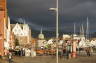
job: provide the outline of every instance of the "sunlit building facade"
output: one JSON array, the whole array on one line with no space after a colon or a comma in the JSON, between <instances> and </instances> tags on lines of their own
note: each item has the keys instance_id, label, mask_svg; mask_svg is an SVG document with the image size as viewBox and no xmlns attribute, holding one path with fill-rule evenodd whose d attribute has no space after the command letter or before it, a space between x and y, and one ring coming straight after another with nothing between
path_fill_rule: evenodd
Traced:
<instances>
[{"instance_id":1,"label":"sunlit building facade","mask_svg":"<svg viewBox=\"0 0 96 63\"><path fill-rule=\"evenodd\" d=\"M11 30L15 37L15 39L17 39L20 45L25 45L30 43L31 41L31 29L30 29L28 24L21 24L17 23L15 24L11 24Z\"/></svg>"},{"instance_id":2,"label":"sunlit building facade","mask_svg":"<svg viewBox=\"0 0 96 63\"><path fill-rule=\"evenodd\" d=\"M6 4L6 0L0 0L0 55L3 56L4 56L4 40L6 40L6 34L3 32L7 31L5 29L7 20L6 16L7 18L7 13L6 8L7 10Z\"/></svg>"}]
</instances>

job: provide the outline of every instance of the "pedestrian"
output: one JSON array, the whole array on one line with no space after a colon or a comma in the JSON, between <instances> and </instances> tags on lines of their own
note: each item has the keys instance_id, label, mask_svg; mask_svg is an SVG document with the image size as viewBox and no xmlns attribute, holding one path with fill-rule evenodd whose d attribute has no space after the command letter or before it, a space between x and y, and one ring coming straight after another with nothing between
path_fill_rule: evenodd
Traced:
<instances>
[{"instance_id":1,"label":"pedestrian","mask_svg":"<svg viewBox=\"0 0 96 63\"><path fill-rule=\"evenodd\" d=\"M22 52L23 56L25 56L25 48L21 49L23 50L23 54Z\"/></svg>"},{"instance_id":2,"label":"pedestrian","mask_svg":"<svg viewBox=\"0 0 96 63\"><path fill-rule=\"evenodd\" d=\"M90 49L90 47L87 47L86 50L87 56L91 56Z\"/></svg>"},{"instance_id":3,"label":"pedestrian","mask_svg":"<svg viewBox=\"0 0 96 63\"><path fill-rule=\"evenodd\" d=\"M9 51L8 58L9 63L12 63L12 53L10 52Z\"/></svg>"},{"instance_id":4,"label":"pedestrian","mask_svg":"<svg viewBox=\"0 0 96 63\"><path fill-rule=\"evenodd\" d=\"M23 56L23 49L21 47L20 52L20 56Z\"/></svg>"},{"instance_id":5,"label":"pedestrian","mask_svg":"<svg viewBox=\"0 0 96 63\"><path fill-rule=\"evenodd\" d=\"M0 60L2 58L1 51L0 53Z\"/></svg>"}]
</instances>

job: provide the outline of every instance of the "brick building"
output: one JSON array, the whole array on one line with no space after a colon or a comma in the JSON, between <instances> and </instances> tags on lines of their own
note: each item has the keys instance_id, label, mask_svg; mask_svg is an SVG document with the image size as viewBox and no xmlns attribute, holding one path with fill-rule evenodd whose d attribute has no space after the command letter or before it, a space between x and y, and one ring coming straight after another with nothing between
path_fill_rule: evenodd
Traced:
<instances>
[{"instance_id":1,"label":"brick building","mask_svg":"<svg viewBox=\"0 0 96 63\"><path fill-rule=\"evenodd\" d=\"M4 40L6 39L5 36L5 32L4 34L5 30L4 29L6 25L7 20L6 17L7 17L6 12L7 12L6 9L6 0L0 0L0 55L2 55L3 57L4 53ZM4 27L4 25L5 25L5 26Z\"/></svg>"}]
</instances>

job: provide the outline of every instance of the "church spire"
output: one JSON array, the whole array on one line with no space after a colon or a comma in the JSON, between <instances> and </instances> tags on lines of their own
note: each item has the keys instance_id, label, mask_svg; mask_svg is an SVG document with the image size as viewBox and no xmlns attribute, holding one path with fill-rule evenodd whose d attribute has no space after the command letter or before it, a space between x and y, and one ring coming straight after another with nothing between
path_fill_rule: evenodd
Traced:
<instances>
[{"instance_id":1,"label":"church spire","mask_svg":"<svg viewBox=\"0 0 96 63\"><path fill-rule=\"evenodd\" d=\"M41 35L43 31L42 30L42 26L41 28L40 33Z\"/></svg>"},{"instance_id":2,"label":"church spire","mask_svg":"<svg viewBox=\"0 0 96 63\"><path fill-rule=\"evenodd\" d=\"M43 35L42 31L43 33L42 28L41 26L40 34L38 36L39 39L44 39L44 33Z\"/></svg>"}]
</instances>

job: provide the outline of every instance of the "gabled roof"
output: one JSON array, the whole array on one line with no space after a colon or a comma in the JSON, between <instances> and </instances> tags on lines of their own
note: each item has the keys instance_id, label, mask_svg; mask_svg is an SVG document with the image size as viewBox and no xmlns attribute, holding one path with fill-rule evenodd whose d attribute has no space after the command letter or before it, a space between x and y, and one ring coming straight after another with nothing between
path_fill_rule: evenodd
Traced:
<instances>
[{"instance_id":1,"label":"gabled roof","mask_svg":"<svg viewBox=\"0 0 96 63\"><path fill-rule=\"evenodd\" d=\"M14 28L17 23L15 24L10 24L11 28L11 30ZM23 26L25 25L27 25L29 24L19 24L19 25L23 30Z\"/></svg>"},{"instance_id":2,"label":"gabled roof","mask_svg":"<svg viewBox=\"0 0 96 63\"><path fill-rule=\"evenodd\" d=\"M16 32L13 34L19 34L17 35L21 34L24 35L22 28L17 22L16 25L12 28L12 32Z\"/></svg>"}]
</instances>

